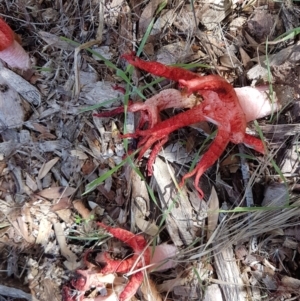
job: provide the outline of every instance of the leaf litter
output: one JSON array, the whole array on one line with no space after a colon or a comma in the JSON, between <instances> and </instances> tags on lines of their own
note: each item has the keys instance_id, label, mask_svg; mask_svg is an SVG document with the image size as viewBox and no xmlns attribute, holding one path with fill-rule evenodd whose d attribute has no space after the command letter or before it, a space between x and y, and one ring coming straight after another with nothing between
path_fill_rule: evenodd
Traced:
<instances>
[{"instance_id":1,"label":"leaf litter","mask_svg":"<svg viewBox=\"0 0 300 301\"><path fill-rule=\"evenodd\" d=\"M212 295L213 300L234 300L259 299L267 295L268 300L281 300L299 297L299 158L298 135L300 86L299 81L299 42L296 34L282 38L283 34L299 28L299 4L288 1L283 3L219 2L190 4L182 1L171 1L157 14L157 8L163 1L152 1L145 3L114 0L106 3L83 2L77 7L70 3L28 3L29 7L16 3L10 6L0 5L2 16L22 39L21 43L28 52L36 69L26 73L1 65L0 106L0 158L1 185L0 216L0 253L2 257L0 295L31 300L62 300L62 286L72 279L76 269L83 268L82 255L89 249L95 250L95 255L107 249L107 243L93 222L97 220L144 235L153 251L158 250L170 269L144 272L144 281L136 296L141 300L158 300L169 297L175 300L206 300ZM130 83L134 93L129 96L133 101L140 100L141 91L147 99L174 85L166 80L153 82L153 78L137 69L133 71L133 85L120 73L128 67L119 57L141 44L141 39L149 30L153 19L155 24L143 46L143 58L159 61L166 64L195 62L211 66L211 70L192 68L202 74L217 73L224 77L236 87L269 83L269 91L275 91L281 107L277 113L271 92L271 117L261 117L257 124L248 124L249 134L259 133L268 144L269 153L263 158L256 157L247 149L228 148L221 159L207 173L200 183L206 195L214 196L212 206L200 200L191 183L177 195L171 195L181 174L186 173L206 138L201 133L208 129L210 135L214 130L210 124L181 129L173 136L154 164L154 176L150 179L143 173L147 156L139 164L130 158L123 164L127 151L136 148L134 139L123 145L118 135L128 124L130 113L112 118L92 118L92 111L119 106L128 95ZM85 49L81 50L74 67L74 51L77 46L72 41L83 44L95 38L101 39L103 43L90 47L102 57L92 55ZM116 286L125 282L118 277L104 287L111 299L117 298ZM118 243L112 250L115 257L130 254L125 244ZM92 288L83 299L110 300ZM86 186L101 176L104 180L84 195ZM249 189L252 193L253 208L245 208ZM174 115L179 110L169 109L161 114L164 119ZM125 95L112 87L121 85L125 90ZM241 164L247 169L246 173L241 172ZM75 200L80 200L81 206L75 206ZM87 208L91 204L95 204L91 211ZM214 185L217 194L212 193ZM16 295L9 294L8 289Z\"/></svg>"}]
</instances>

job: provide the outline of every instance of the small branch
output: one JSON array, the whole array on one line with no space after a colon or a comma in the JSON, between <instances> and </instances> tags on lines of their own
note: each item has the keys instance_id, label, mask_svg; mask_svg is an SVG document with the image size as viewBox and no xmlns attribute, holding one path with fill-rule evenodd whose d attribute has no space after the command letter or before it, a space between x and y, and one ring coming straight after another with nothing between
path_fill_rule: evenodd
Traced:
<instances>
[{"instance_id":1,"label":"small branch","mask_svg":"<svg viewBox=\"0 0 300 301\"><path fill-rule=\"evenodd\" d=\"M19 289L14 289L16 288L9 287L2 285L0 285L0 295L8 297L24 299L31 301L34 301L34 299L31 294L26 293L23 291Z\"/></svg>"}]
</instances>

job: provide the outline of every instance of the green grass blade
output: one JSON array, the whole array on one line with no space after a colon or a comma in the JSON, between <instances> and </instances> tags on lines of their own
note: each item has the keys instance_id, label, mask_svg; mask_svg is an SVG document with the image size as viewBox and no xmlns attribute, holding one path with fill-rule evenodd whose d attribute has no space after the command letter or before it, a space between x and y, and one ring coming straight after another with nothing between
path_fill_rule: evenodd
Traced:
<instances>
[{"instance_id":1,"label":"green grass blade","mask_svg":"<svg viewBox=\"0 0 300 301\"><path fill-rule=\"evenodd\" d=\"M92 191L99 185L102 183L109 177L114 173L117 171L124 165L133 157L134 157L138 150L129 156L119 164L101 176L94 180L88 184L87 184L85 188L85 193L84 191L83 196Z\"/></svg>"},{"instance_id":2,"label":"green grass blade","mask_svg":"<svg viewBox=\"0 0 300 301\"><path fill-rule=\"evenodd\" d=\"M119 70L119 68L110 61L97 52L89 48L86 48L87 51L100 58L104 62L106 66L115 70ZM63 41L65 41L72 45L76 47L79 47L81 44L65 37L61 37L59 38Z\"/></svg>"},{"instance_id":3,"label":"green grass blade","mask_svg":"<svg viewBox=\"0 0 300 301\"><path fill-rule=\"evenodd\" d=\"M136 55L139 57L142 52L144 48L145 44L147 41L149 37L153 27L155 21L155 17L151 20L151 21L142 39L137 51ZM167 1L163 1L159 6L156 11L155 16L156 16L162 11L167 4Z\"/></svg>"},{"instance_id":4,"label":"green grass blade","mask_svg":"<svg viewBox=\"0 0 300 301\"><path fill-rule=\"evenodd\" d=\"M298 28L295 28L286 32L283 34L277 37L274 41L276 41L280 40L285 41L289 39L293 38L300 33L300 27L296 27Z\"/></svg>"}]
</instances>

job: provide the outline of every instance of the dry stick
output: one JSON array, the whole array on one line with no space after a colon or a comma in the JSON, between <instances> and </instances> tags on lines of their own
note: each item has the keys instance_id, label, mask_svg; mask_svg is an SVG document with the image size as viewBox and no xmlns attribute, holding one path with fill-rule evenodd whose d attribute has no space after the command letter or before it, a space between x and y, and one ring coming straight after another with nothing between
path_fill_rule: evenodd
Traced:
<instances>
[{"instance_id":1,"label":"dry stick","mask_svg":"<svg viewBox=\"0 0 300 301\"><path fill-rule=\"evenodd\" d=\"M14 289L16 288L9 287L2 285L0 285L0 295L7 297L17 298L24 299L31 301L34 299L31 294L26 293L23 291L19 289Z\"/></svg>"},{"instance_id":2,"label":"dry stick","mask_svg":"<svg viewBox=\"0 0 300 301\"><path fill-rule=\"evenodd\" d=\"M99 45L100 44L101 44L103 32L104 26L104 0L99 0L99 23L96 35L96 40L100 41Z\"/></svg>"}]
</instances>

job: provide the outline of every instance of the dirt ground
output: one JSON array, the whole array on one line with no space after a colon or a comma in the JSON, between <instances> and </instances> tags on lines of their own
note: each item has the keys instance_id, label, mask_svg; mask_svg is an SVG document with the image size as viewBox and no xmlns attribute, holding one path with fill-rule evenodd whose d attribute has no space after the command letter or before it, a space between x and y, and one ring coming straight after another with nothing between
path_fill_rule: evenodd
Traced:
<instances>
[{"instance_id":1,"label":"dirt ground","mask_svg":"<svg viewBox=\"0 0 300 301\"><path fill-rule=\"evenodd\" d=\"M29 55L32 67L22 70L0 62L0 300L96 300L218 300L300 300L300 205L299 157L300 89L300 4L296 1L181 1L94 0L86 1L7 1L0 1L0 16L15 32L15 38ZM218 159L201 177L197 191L191 176L178 191L178 182L192 169L206 151L213 153L209 146L220 124L211 119L182 127L170 134L154 163L149 165L149 151L138 161L136 149L148 143L137 136L125 140L120 135L124 133L136 133L150 126L151 118L144 111L132 113L131 105L148 99L151 109L162 94L167 89L186 100L186 91L174 81L153 75L139 68L133 68L121 55L134 53L144 60L181 67L203 76L212 74L221 76L235 88L252 87L244 98L251 99L251 112L259 105L252 91L263 88L270 111L248 123L246 132L263 141L267 151L262 154L242 144L229 143ZM158 126L175 115L179 119L192 108L176 104L158 110ZM133 297L121 297L128 281L134 281L142 274L142 281ZM191 96L205 104L205 91L198 91ZM95 116L119 107L119 114L104 113L109 117ZM107 268L112 261L121 265L114 270ZM113 227L106 230L97 221ZM150 253L151 261L146 260L145 250ZM199 188L205 194L202 200L199 196Z\"/></svg>"}]
</instances>

